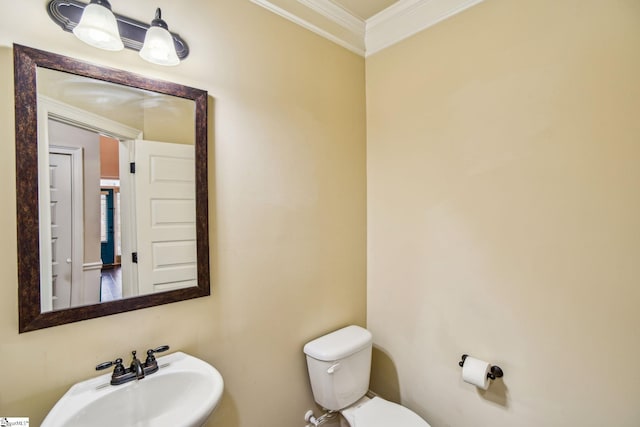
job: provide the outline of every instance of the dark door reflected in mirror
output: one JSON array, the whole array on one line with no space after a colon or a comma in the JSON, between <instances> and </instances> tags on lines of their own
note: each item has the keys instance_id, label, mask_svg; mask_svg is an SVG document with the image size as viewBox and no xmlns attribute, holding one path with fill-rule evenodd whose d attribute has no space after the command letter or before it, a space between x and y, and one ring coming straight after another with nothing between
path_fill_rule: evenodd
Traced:
<instances>
[{"instance_id":1,"label":"dark door reflected in mirror","mask_svg":"<svg viewBox=\"0 0 640 427\"><path fill-rule=\"evenodd\" d=\"M100 67L41 51L16 45L14 52L16 106L16 139L20 313L20 332L129 310L209 295L207 187L207 95L205 91L149 79L122 71Z\"/></svg>"}]
</instances>

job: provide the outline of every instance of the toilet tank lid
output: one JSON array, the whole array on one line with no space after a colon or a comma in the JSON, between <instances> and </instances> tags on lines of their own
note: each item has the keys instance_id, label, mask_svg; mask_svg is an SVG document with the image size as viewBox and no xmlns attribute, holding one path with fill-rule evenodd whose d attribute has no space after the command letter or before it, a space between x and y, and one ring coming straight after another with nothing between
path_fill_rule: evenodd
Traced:
<instances>
[{"instance_id":1,"label":"toilet tank lid","mask_svg":"<svg viewBox=\"0 0 640 427\"><path fill-rule=\"evenodd\" d=\"M307 343L304 347L304 353L310 357L322 361L335 361L349 356L371 345L372 341L372 334L367 330L354 324L320 337Z\"/></svg>"}]
</instances>

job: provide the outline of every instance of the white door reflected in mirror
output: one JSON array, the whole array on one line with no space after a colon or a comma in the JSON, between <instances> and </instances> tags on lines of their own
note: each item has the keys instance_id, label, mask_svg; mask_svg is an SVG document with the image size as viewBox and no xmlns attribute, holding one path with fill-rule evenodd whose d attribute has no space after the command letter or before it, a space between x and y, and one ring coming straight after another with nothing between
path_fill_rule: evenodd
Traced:
<instances>
[{"instance_id":1,"label":"white door reflected in mirror","mask_svg":"<svg viewBox=\"0 0 640 427\"><path fill-rule=\"evenodd\" d=\"M195 193L195 146L147 141L135 141L135 181L134 190L135 204L138 280L138 295L183 288L197 285L197 269Z\"/></svg>"},{"instance_id":2,"label":"white door reflected in mirror","mask_svg":"<svg viewBox=\"0 0 640 427\"><path fill-rule=\"evenodd\" d=\"M51 283L49 307L53 309L68 308L71 304L71 293L73 272L71 259L73 238L72 221L73 216L72 207L72 189L81 187L82 183L73 183L74 175L72 171L75 162L75 167L81 167L81 157L73 159L73 150L65 147L51 147L49 155L50 196L51 214L50 228L51 232L50 244L44 247L51 248ZM66 262L61 261L66 258Z\"/></svg>"}]
</instances>

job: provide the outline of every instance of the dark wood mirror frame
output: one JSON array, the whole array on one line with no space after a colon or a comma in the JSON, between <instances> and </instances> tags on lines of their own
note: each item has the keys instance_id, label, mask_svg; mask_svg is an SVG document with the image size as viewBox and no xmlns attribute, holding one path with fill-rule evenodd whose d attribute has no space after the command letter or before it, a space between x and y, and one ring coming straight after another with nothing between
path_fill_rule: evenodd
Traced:
<instances>
[{"instance_id":1,"label":"dark wood mirror frame","mask_svg":"<svg viewBox=\"0 0 640 427\"><path fill-rule=\"evenodd\" d=\"M208 133L207 92L173 83L151 79L125 71L94 65L67 57L19 45L14 45L15 120L16 144L17 252L18 259L19 327L20 333L88 319L210 295L208 213L207 137ZM197 254L197 287L187 288L60 310L41 313L40 292L40 263L38 201L37 98L36 77L37 67L55 70L183 98L195 101L196 214Z\"/></svg>"}]
</instances>

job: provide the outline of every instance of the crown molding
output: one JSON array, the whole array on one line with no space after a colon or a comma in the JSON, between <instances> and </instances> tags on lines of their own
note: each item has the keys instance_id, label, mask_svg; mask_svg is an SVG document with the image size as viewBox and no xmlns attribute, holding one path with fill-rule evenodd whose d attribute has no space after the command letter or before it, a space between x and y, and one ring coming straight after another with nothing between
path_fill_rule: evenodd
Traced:
<instances>
[{"instance_id":1,"label":"crown molding","mask_svg":"<svg viewBox=\"0 0 640 427\"><path fill-rule=\"evenodd\" d=\"M366 22L360 18L352 14L329 0L297 0L297 1L338 24L351 31L355 34L362 37L365 37Z\"/></svg>"},{"instance_id":2,"label":"crown molding","mask_svg":"<svg viewBox=\"0 0 640 427\"><path fill-rule=\"evenodd\" d=\"M321 36L361 56L365 56L366 52L364 43L366 26L364 21L332 3L327 0L249 0L252 2Z\"/></svg>"},{"instance_id":3,"label":"crown molding","mask_svg":"<svg viewBox=\"0 0 640 427\"><path fill-rule=\"evenodd\" d=\"M353 52L365 57L380 51L485 0L401 0L365 21L356 16L329 0L249 0L252 2L344 47Z\"/></svg>"},{"instance_id":4,"label":"crown molding","mask_svg":"<svg viewBox=\"0 0 640 427\"><path fill-rule=\"evenodd\" d=\"M367 57L403 40L469 8L484 0L400 0L395 4L366 20L365 44Z\"/></svg>"}]
</instances>

